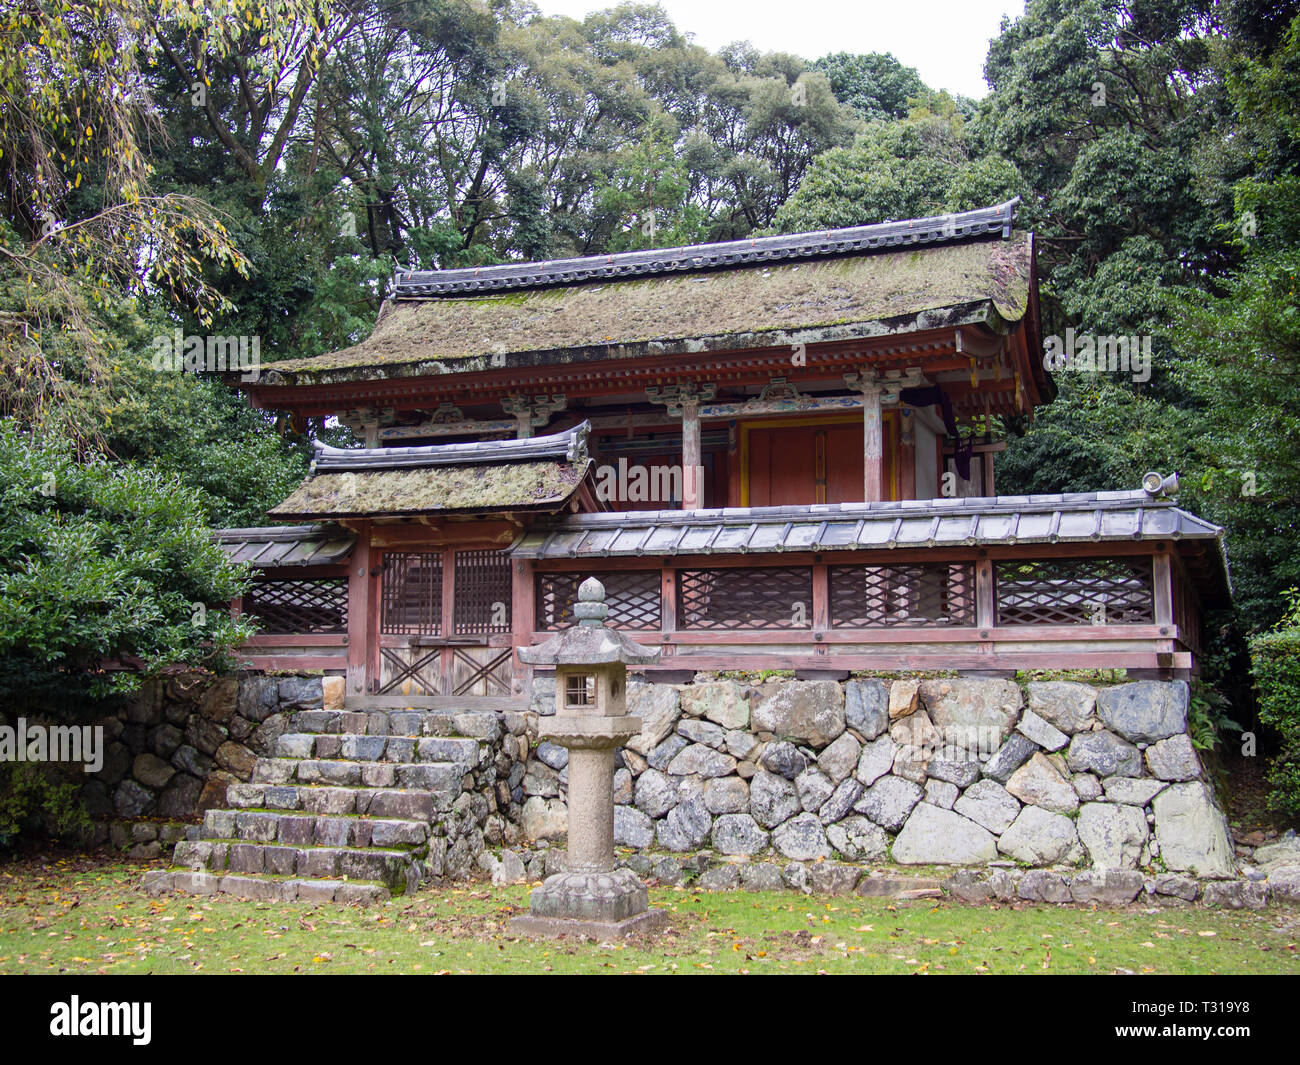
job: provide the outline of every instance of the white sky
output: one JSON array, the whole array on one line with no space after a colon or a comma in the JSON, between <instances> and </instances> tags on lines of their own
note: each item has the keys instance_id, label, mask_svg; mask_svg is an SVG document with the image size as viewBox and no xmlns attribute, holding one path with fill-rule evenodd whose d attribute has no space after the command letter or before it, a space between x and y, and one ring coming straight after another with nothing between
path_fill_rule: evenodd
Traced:
<instances>
[{"instance_id":1,"label":"white sky","mask_svg":"<svg viewBox=\"0 0 1300 1065\"><path fill-rule=\"evenodd\" d=\"M814 59L831 52L891 52L905 65L915 67L928 85L980 99L988 91L981 74L990 39L996 36L1003 13L1015 18L1024 12L1024 0L658 0L682 33L693 33L696 42L712 51L734 41L747 40L761 51L783 51ZM589 12L615 6L617 0L534 0L545 14L563 14L580 20Z\"/></svg>"}]
</instances>

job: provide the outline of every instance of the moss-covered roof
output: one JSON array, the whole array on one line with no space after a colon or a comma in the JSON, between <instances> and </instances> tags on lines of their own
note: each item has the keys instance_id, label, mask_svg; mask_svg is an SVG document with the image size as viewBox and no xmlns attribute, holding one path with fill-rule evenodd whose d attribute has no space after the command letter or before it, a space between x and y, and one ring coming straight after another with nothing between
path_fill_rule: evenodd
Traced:
<instances>
[{"instance_id":1,"label":"moss-covered roof","mask_svg":"<svg viewBox=\"0 0 1300 1065\"><path fill-rule=\"evenodd\" d=\"M317 473L305 480L286 500L268 512L272 518L291 519L343 518L365 516L410 516L451 512L474 513L560 509L577 490L591 463L585 456L576 462L547 460L513 463Z\"/></svg>"},{"instance_id":2,"label":"moss-covered roof","mask_svg":"<svg viewBox=\"0 0 1300 1065\"><path fill-rule=\"evenodd\" d=\"M316 383L487 370L526 363L562 362L575 350L602 351L607 358L783 344L821 339L799 331L826 330L826 339L852 339L944 324L942 312L963 309L967 320L1019 321L1028 311L1033 246L1029 234L1015 232L1008 238L899 249L809 262L758 265L613 282L577 284L496 294L397 301L386 305L372 336L358 345L318 357L264 364L262 383Z\"/></svg>"}]
</instances>

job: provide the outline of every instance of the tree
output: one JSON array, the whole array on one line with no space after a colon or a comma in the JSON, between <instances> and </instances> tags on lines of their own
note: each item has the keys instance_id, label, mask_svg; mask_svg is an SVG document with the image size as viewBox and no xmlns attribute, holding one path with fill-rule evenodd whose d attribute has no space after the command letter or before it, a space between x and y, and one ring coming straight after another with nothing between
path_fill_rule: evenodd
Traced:
<instances>
[{"instance_id":1,"label":"tree","mask_svg":"<svg viewBox=\"0 0 1300 1065\"><path fill-rule=\"evenodd\" d=\"M907 116L912 101L930 92L915 68L903 66L891 53L852 54L841 52L822 57L813 64L813 68L825 75L837 100L853 109L865 122L897 120Z\"/></svg>"},{"instance_id":2,"label":"tree","mask_svg":"<svg viewBox=\"0 0 1300 1065\"><path fill-rule=\"evenodd\" d=\"M777 213L771 228L785 232L859 225L888 220L941 214L1000 202L1027 190L1015 165L1001 156L976 157L968 130L950 96L932 93L925 104L915 109L906 120L873 124L848 147L833 148L817 156L799 188Z\"/></svg>"}]
</instances>

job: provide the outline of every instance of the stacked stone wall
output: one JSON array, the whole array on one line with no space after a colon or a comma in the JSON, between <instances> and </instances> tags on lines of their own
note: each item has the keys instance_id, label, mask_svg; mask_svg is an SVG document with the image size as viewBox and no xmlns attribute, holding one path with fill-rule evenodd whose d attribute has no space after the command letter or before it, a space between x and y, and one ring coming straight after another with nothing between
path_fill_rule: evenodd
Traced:
<instances>
[{"instance_id":1,"label":"stacked stone wall","mask_svg":"<svg viewBox=\"0 0 1300 1065\"><path fill-rule=\"evenodd\" d=\"M1146 680L1114 685L969 677L828 680L734 679L700 674L689 684L630 683L628 711L644 719L643 734L620 751L614 783L616 845L653 855L666 871L705 872L695 855L707 854L705 865L736 867L714 875L720 883L741 882L745 865L761 864L783 871L788 863L1048 869L1095 873L1130 871L1211 879L1237 876L1237 858L1229 828L1188 733L1188 684ZM565 832L565 751L543 740L512 776L524 838L559 843ZM553 681L541 675L534 680L531 708L540 720L553 711Z\"/></svg>"}]
</instances>

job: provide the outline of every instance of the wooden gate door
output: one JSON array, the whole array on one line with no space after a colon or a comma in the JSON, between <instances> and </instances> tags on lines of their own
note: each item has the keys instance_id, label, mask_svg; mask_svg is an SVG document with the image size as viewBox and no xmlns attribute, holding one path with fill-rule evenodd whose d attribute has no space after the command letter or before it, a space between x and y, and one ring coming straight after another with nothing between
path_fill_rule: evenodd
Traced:
<instances>
[{"instance_id":1,"label":"wooden gate door","mask_svg":"<svg viewBox=\"0 0 1300 1065\"><path fill-rule=\"evenodd\" d=\"M512 694L511 587L509 561L502 550L446 547L415 551L386 551L382 561L378 694L419 696L496 696Z\"/></svg>"}]
</instances>

